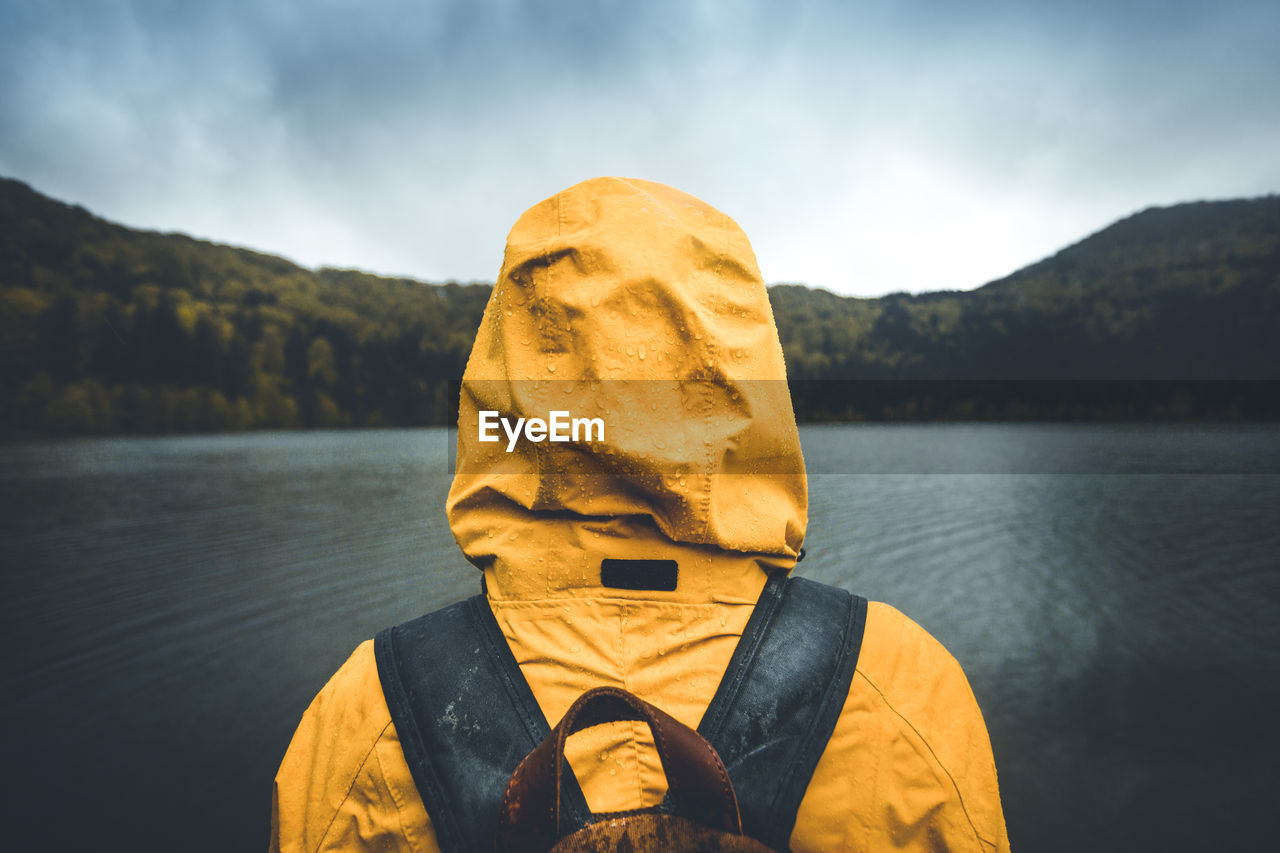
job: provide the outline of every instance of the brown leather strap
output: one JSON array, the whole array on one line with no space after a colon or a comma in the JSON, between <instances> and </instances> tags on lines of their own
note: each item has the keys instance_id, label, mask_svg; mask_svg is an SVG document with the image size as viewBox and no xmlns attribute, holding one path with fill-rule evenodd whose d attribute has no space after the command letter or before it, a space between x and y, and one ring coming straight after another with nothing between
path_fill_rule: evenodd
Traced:
<instances>
[{"instance_id":1,"label":"brown leather strap","mask_svg":"<svg viewBox=\"0 0 1280 853\"><path fill-rule=\"evenodd\" d=\"M498 823L497 848L502 851L547 851L562 834L560 792L564 763L564 744L571 734L592 726L620 720L644 721L649 725L668 783L670 801L675 813L715 829L741 834L741 820L734 791L720 757L704 738L659 709L622 689L602 686L588 691L578 698L549 736L520 763L506 786Z\"/></svg>"}]
</instances>

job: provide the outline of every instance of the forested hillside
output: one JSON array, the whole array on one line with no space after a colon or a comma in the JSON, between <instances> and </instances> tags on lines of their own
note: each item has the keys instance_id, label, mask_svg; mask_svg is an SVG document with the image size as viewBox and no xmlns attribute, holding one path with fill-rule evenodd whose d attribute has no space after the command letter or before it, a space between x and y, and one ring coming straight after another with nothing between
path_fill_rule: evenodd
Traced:
<instances>
[{"instance_id":1,"label":"forested hillside","mask_svg":"<svg viewBox=\"0 0 1280 853\"><path fill-rule=\"evenodd\" d=\"M1280 378L1280 349L1274 332L1280 316L1280 196L1259 199L1192 203L1140 212L1006 278L967 292L946 291L916 295L893 294L877 299L847 299L797 286L776 286L770 290L792 377L808 379L1213 379Z\"/></svg>"},{"instance_id":2,"label":"forested hillside","mask_svg":"<svg viewBox=\"0 0 1280 853\"><path fill-rule=\"evenodd\" d=\"M308 270L276 257L172 235L134 231L102 221L82 209L48 200L19 182L0 181L0 381L6 432L159 432L307 426L363 426L444 423L447 379L459 377L490 288L484 285L433 285L339 270Z\"/></svg>"},{"instance_id":3,"label":"forested hillside","mask_svg":"<svg viewBox=\"0 0 1280 853\"><path fill-rule=\"evenodd\" d=\"M277 257L167 234L130 230L41 195L20 182L0 178L0 430L7 434L139 433L273 428L442 424L448 416L447 382L460 377L490 286L428 283L342 270L308 270ZM1254 416L1269 383L1235 384L1246 395L1187 402L1185 384L1135 403L1134 383L1098 383L1094 380L1280 380L1280 351L1273 332L1280 317L1280 198L1187 204L1135 214L1037 264L975 290L855 299L792 284L770 288L800 417L1057 417L1165 415L1172 393L1188 415ZM1063 389L1092 388L1079 400ZM1025 380L1012 385L977 380ZM1113 389L1097 401L1098 387Z\"/></svg>"},{"instance_id":4,"label":"forested hillside","mask_svg":"<svg viewBox=\"0 0 1280 853\"><path fill-rule=\"evenodd\" d=\"M1145 210L1116 223L1038 263L975 290L891 295L876 299L850 299L792 284L770 288L798 411L805 419L896 418L1179 419L1183 418L1274 419L1280 416L1280 196L1190 204Z\"/></svg>"}]
</instances>

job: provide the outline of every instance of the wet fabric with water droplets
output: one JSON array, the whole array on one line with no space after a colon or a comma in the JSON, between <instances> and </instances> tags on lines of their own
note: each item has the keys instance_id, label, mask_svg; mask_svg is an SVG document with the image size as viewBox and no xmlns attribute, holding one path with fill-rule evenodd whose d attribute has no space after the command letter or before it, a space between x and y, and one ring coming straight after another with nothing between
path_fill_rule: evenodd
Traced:
<instances>
[{"instance_id":1,"label":"wet fabric with water droplets","mask_svg":"<svg viewBox=\"0 0 1280 853\"><path fill-rule=\"evenodd\" d=\"M459 416L457 470L447 501L447 519L464 556L483 572L493 614L548 721L554 724L581 693L603 684L623 687L696 729L769 574L791 571L805 539L807 486L781 349L764 285L747 237L732 219L696 198L661 184L617 177L585 181L533 206L514 225L463 379ZM933 638L896 610L873 602L868 611L862 653L841 715L800 807L790 846L796 850L1002 850L1008 847L987 731L959 664ZM371 646L361 646L306 713L277 777L272 842L282 850L436 850L434 833L407 771L378 684ZM606 814L661 803L666 784L646 729L613 722L574 735L566 752L593 812ZM508 454L505 442L479 442L479 412L546 420L553 409L606 422L603 442L522 441ZM674 561L679 568L676 590L618 589L601 583L605 559Z\"/></svg>"}]
</instances>

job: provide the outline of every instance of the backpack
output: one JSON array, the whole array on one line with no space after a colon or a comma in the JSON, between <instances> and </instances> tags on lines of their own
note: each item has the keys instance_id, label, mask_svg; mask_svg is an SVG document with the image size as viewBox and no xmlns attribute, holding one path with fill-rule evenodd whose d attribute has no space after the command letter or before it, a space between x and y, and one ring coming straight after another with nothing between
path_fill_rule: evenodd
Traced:
<instances>
[{"instance_id":1,"label":"backpack","mask_svg":"<svg viewBox=\"0 0 1280 853\"><path fill-rule=\"evenodd\" d=\"M444 853L489 853L497 848L504 797L521 762L539 749L555 754L555 745L576 722L562 720L555 737L516 662L483 594L377 633L375 654L381 686L411 772ZM867 600L837 588L801 578L772 577L766 584L696 732L718 757L737 801L743 834L777 850L786 850L802 797L840 714L856 665L866 618ZM623 819L617 815L593 816L570 767L543 757L541 766L554 765L555 839ZM591 690L577 701L589 706L581 720L611 713L652 714L612 692L609 699L593 699ZM670 816L706 823L707 814L682 802L660 805L662 821L637 814L626 815L628 822L667 823ZM682 787L684 767L674 772L663 758L669 786ZM719 818L709 821L712 828L726 826Z\"/></svg>"},{"instance_id":2,"label":"backpack","mask_svg":"<svg viewBox=\"0 0 1280 853\"><path fill-rule=\"evenodd\" d=\"M771 853L772 849L743 833L739 808L729 776L718 754L704 738L652 705L617 687L600 687L587 691L576 700L547 738L519 764L508 783L501 803L496 842L496 849L513 853L575 853L581 851L655 850L705 851L709 853ZM638 720L648 723L668 782L668 797L660 806L593 817L588 825L567 834L560 806L565 764L564 745L569 735L591 726L619 720Z\"/></svg>"}]
</instances>

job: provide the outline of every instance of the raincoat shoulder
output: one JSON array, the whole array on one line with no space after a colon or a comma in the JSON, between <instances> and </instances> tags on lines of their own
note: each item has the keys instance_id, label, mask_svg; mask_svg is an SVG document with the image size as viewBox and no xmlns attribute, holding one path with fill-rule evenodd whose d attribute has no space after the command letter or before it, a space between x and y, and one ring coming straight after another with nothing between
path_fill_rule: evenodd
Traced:
<instances>
[{"instance_id":1,"label":"raincoat shoulder","mask_svg":"<svg viewBox=\"0 0 1280 853\"><path fill-rule=\"evenodd\" d=\"M301 720L274 781L269 847L270 853L317 853L321 851L385 851L389 853L420 853L438 850L434 832L409 770L379 682L372 640L361 644L315 698Z\"/></svg>"},{"instance_id":2,"label":"raincoat shoulder","mask_svg":"<svg viewBox=\"0 0 1280 853\"><path fill-rule=\"evenodd\" d=\"M1008 851L1009 846L990 743L982 714L959 663L939 642L913 621L886 603L869 603L864 639L857 667L840 717L802 803L792 838L792 850Z\"/></svg>"}]
</instances>

